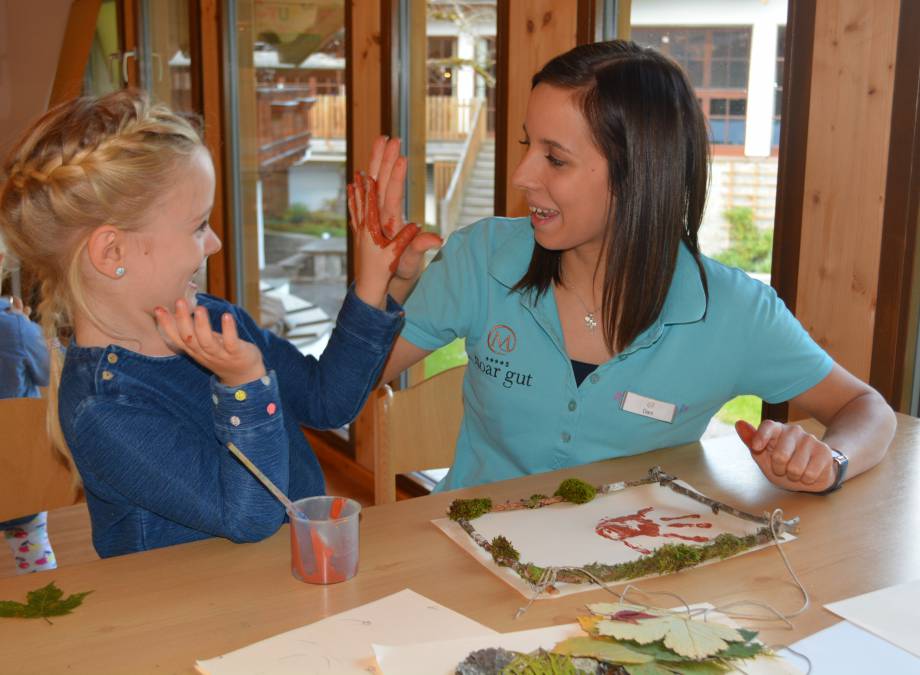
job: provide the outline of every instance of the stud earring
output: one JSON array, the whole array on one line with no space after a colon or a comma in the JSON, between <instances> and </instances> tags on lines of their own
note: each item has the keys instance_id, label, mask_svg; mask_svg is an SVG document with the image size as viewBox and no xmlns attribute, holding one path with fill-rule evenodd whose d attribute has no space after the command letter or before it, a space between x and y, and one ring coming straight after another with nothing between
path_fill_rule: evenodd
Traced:
<instances>
[{"instance_id":1,"label":"stud earring","mask_svg":"<svg viewBox=\"0 0 920 675\"><path fill-rule=\"evenodd\" d=\"M120 266L115 269L115 273L116 277L121 277L125 275L126 269L122 266Z\"/></svg>"}]
</instances>

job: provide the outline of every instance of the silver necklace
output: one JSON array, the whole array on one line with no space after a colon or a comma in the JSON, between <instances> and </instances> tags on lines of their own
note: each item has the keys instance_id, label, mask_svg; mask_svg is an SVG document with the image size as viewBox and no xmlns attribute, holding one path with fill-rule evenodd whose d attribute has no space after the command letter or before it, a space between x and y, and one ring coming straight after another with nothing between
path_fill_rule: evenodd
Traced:
<instances>
[{"instance_id":1,"label":"silver necklace","mask_svg":"<svg viewBox=\"0 0 920 675\"><path fill-rule=\"evenodd\" d=\"M598 325L595 315L596 309L589 309L575 289L571 288L572 293L574 294L584 309L585 310L585 314L583 318L586 329L590 332L594 332Z\"/></svg>"}]
</instances>

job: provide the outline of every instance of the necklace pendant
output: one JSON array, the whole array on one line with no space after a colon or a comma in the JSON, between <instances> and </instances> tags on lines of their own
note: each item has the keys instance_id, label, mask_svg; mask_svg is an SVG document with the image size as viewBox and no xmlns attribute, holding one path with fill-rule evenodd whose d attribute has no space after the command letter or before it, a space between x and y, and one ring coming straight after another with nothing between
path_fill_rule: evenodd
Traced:
<instances>
[{"instance_id":1,"label":"necklace pendant","mask_svg":"<svg viewBox=\"0 0 920 675\"><path fill-rule=\"evenodd\" d=\"M585 326L588 330L592 332L596 329L598 324L596 320L593 312L588 312L584 317Z\"/></svg>"}]
</instances>

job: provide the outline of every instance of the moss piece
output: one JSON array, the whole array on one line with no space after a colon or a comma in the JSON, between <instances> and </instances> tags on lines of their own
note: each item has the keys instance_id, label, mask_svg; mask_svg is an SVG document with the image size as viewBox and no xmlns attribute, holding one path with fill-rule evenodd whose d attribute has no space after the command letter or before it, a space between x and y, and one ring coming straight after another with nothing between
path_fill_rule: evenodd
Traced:
<instances>
[{"instance_id":1,"label":"moss piece","mask_svg":"<svg viewBox=\"0 0 920 675\"><path fill-rule=\"evenodd\" d=\"M456 521L463 520L470 521L492 511L492 501L488 498L473 498L471 499L462 499L454 500L451 504L448 511L448 517L452 520Z\"/></svg>"},{"instance_id":2,"label":"moss piece","mask_svg":"<svg viewBox=\"0 0 920 675\"><path fill-rule=\"evenodd\" d=\"M547 495L541 494L532 494L524 503L527 508L532 509L536 508L540 506L543 500L547 498Z\"/></svg>"},{"instance_id":3,"label":"moss piece","mask_svg":"<svg viewBox=\"0 0 920 675\"><path fill-rule=\"evenodd\" d=\"M501 566L510 566L515 562L520 561L520 554L506 537L498 534L491 542L491 554L494 560Z\"/></svg>"},{"instance_id":4,"label":"moss piece","mask_svg":"<svg viewBox=\"0 0 920 675\"><path fill-rule=\"evenodd\" d=\"M562 497L564 501L577 504L582 504L592 501L596 495L597 491L595 487L577 478L569 478L562 482L554 494L554 496Z\"/></svg>"}]
</instances>

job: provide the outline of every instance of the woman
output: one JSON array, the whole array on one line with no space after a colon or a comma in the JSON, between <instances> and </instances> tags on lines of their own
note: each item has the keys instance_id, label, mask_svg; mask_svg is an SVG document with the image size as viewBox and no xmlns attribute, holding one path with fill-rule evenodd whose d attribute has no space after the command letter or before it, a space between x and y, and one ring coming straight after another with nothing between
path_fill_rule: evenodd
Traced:
<instances>
[{"instance_id":1,"label":"woman","mask_svg":"<svg viewBox=\"0 0 920 675\"><path fill-rule=\"evenodd\" d=\"M770 288L699 254L698 237L708 179L706 122L684 73L667 57L625 41L582 45L550 61L534 78L521 141L528 149L511 180L526 196L531 219L488 218L455 233L422 277L406 305L407 321L385 371L384 381L458 336L466 338L469 366L464 385L465 413L453 468L438 488L450 489L697 441L715 412L737 394L755 394L770 402L788 401L829 427L822 441L793 425L767 420L757 430L740 422L737 429L767 479L789 490L824 492L879 462L894 434L895 415L879 394L835 363L809 336ZM384 221L397 220L404 168L393 142L376 146L370 174L379 177ZM400 300L412 277L406 272L390 289Z\"/></svg>"}]
</instances>

